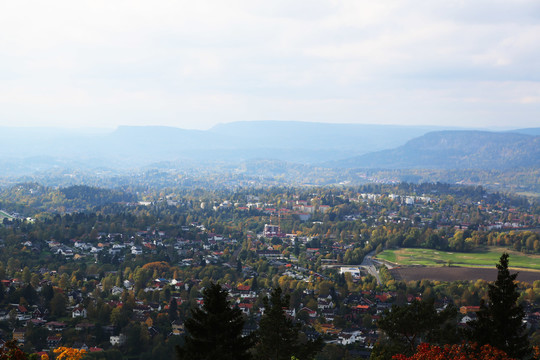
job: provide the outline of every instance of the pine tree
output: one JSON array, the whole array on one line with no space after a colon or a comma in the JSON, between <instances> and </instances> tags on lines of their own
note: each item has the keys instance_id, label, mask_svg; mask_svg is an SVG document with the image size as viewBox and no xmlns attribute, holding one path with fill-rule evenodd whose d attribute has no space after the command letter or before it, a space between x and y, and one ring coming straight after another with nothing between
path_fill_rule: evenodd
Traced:
<instances>
[{"instance_id":1,"label":"pine tree","mask_svg":"<svg viewBox=\"0 0 540 360\"><path fill-rule=\"evenodd\" d=\"M257 333L258 337L258 342L255 348L257 359L272 360L289 360L294 356L302 360L311 359L322 347L322 340L310 341L301 342L299 336L299 326L285 315L284 308L288 308L289 304L289 295L282 296L282 291L279 287L274 289L270 296L270 302L266 297L263 301L265 312L259 323L260 328Z\"/></svg>"},{"instance_id":2,"label":"pine tree","mask_svg":"<svg viewBox=\"0 0 540 360\"><path fill-rule=\"evenodd\" d=\"M253 336L242 337L244 322L241 311L237 308L232 308L227 300L227 291L222 289L220 285L213 283L203 291L203 304L202 308L191 309L191 317L186 320L185 325L187 332L184 347L177 347L178 359L203 360L249 360L251 356L248 351L254 343Z\"/></svg>"},{"instance_id":3,"label":"pine tree","mask_svg":"<svg viewBox=\"0 0 540 360\"><path fill-rule=\"evenodd\" d=\"M171 322L177 320L178 318L178 307L177 300L174 298L172 298L169 304L169 319Z\"/></svg>"},{"instance_id":4,"label":"pine tree","mask_svg":"<svg viewBox=\"0 0 540 360\"><path fill-rule=\"evenodd\" d=\"M383 352L396 351L409 355L413 354L420 342L423 341L440 344L459 342L459 336L456 330L456 321L457 309L453 306L449 306L441 312L437 312L433 299L422 301L413 301L410 305L401 306L393 305L391 311L386 310L377 324L379 328L385 333L388 338ZM375 349L374 352L379 353L381 349Z\"/></svg>"},{"instance_id":5,"label":"pine tree","mask_svg":"<svg viewBox=\"0 0 540 360\"><path fill-rule=\"evenodd\" d=\"M530 353L530 346L523 322L524 312L521 306L516 303L519 295L515 281L518 273L510 274L508 267L508 262L509 254L503 253L497 265L498 272L497 279L494 284L489 284L488 294L489 298L487 304L482 303L480 309L477 313L477 319L468 323L471 328L469 336L471 341L479 343L480 345L489 344L497 348L506 352L509 356L517 358L523 358Z\"/></svg>"},{"instance_id":6,"label":"pine tree","mask_svg":"<svg viewBox=\"0 0 540 360\"><path fill-rule=\"evenodd\" d=\"M242 272L242 264L241 259L238 258L237 260L236 269L237 272L240 273Z\"/></svg>"}]
</instances>

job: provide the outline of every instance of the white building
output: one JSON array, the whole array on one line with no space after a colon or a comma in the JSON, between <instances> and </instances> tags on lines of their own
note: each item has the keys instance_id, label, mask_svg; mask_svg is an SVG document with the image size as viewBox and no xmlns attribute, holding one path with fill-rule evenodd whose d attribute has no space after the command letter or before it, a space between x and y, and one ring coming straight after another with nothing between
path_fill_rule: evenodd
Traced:
<instances>
[{"instance_id":1,"label":"white building","mask_svg":"<svg viewBox=\"0 0 540 360\"><path fill-rule=\"evenodd\" d=\"M350 273L354 276L359 276L361 275L361 271L359 267L340 267L340 274Z\"/></svg>"}]
</instances>

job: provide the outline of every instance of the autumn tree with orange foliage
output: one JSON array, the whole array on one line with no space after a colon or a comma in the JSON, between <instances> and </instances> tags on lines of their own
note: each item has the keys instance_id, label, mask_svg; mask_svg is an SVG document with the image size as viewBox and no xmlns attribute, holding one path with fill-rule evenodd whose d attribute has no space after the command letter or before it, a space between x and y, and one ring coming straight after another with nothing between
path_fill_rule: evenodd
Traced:
<instances>
[{"instance_id":1,"label":"autumn tree with orange foliage","mask_svg":"<svg viewBox=\"0 0 540 360\"><path fill-rule=\"evenodd\" d=\"M155 262L146 263L146 264L141 267L144 269L148 269L153 271L157 271L160 274L165 272L169 272L171 268L169 264L167 262L161 261L157 261Z\"/></svg>"},{"instance_id":2,"label":"autumn tree with orange foliage","mask_svg":"<svg viewBox=\"0 0 540 360\"><path fill-rule=\"evenodd\" d=\"M17 345L16 341L9 341L4 344L4 346L0 348L0 360L24 360L28 359L28 355L21 350Z\"/></svg>"},{"instance_id":3,"label":"autumn tree with orange foliage","mask_svg":"<svg viewBox=\"0 0 540 360\"><path fill-rule=\"evenodd\" d=\"M480 347L475 344L463 344L447 345L443 347L422 343L417 348L417 352L409 357L402 354L395 355L391 358L394 360L518 360L510 357L503 351L495 348L490 345L484 345Z\"/></svg>"},{"instance_id":4,"label":"autumn tree with orange foliage","mask_svg":"<svg viewBox=\"0 0 540 360\"><path fill-rule=\"evenodd\" d=\"M66 347L60 347L58 348L53 350L53 352L57 355L56 359L59 360L81 360L87 352L83 349L77 349Z\"/></svg>"},{"instance_id":5,"label":"autumn tree with orange foliage","mask_svg":"<svg viewBox=\"0 0 540 360\"><path fill-rule=\"evenodd\" d=\"M49 356L46 354L39 356L39 354L30 354L30 355L26 353L18 347L16 341L8 341L4 346L0 347L0 360L26 360L31 359L50 360ZM66 347L60 347L53 350L53 353L56 354L55 359L58 360L81 360L87 353L87 351L83 349L78 349Z\"/></svg>"}]
</instances>

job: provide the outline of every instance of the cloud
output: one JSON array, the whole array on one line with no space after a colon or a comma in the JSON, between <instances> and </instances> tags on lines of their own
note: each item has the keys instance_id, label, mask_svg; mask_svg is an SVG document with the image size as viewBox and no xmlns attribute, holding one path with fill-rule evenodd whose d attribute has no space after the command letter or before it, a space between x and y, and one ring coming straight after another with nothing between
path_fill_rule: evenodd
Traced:
<instances>
[{"instance_id":1,"label":"cloud","mask_svg":"<svg viewBox=\"0 0 540 360\"><path fill-rule=\"evenodd\" d=\"M193 128L205 128L219 122L257 119L310 120L338 122L425 123L454 124L457 119L468 125L503 126L509 121L500 114L514 113L511 125L531 125L538 112L537 104L540 61L540 5L534 0L502 1L370 1L348 0L249 1L245 0L217 1L62 1L2 2L0 8L0 65L0 124L9 124L15 119L21 123L50 125L102 123L112 125L146 122Z\"/></svg>"}]
</instances>

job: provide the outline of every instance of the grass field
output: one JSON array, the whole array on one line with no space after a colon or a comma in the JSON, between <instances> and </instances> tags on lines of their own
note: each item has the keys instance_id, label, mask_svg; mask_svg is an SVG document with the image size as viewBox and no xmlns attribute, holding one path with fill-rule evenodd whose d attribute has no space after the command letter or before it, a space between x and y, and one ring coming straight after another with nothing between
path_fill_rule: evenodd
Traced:
<instances>
[{"instance_id":1,"label":"grass field","mask_svg":"<svg viewBox=\"0 0 540 360\"><path fill-rule=\"evenodd\" d=\"M386 250L376 256L377 259L385 260L400 265L422 265L432 267L443 266L448 265L450 260L452 266L473 267L492 267L494 268L504 250L510 254L509 263L511 268L531 269L540 270L540 255L529 255L518 252L508 250L504 248L492 247L475 250L475 252L467 253L447 252L428 249L419 249L405 248L394 250Z\"/></svg>"},{"instance_id":2,"label":"grass field","mask_svg":"<svg viewBox=\"0 0 540 360\"><path fill-rule=\"evenodd\" d=\"M517 195L529 197L536 197L536 198L540 197L540 193L534 192L516 192Z\"/></svg>"},{"instance_id":3,"label":"grass field","mask_svg":"<svg viewBox=\"0 0 540 360\"><path fill-rule=\"evenodd\" d=\"M0 221L5 218L12 219L14 218L5 212L1 210L0 211Z\"/></svg>"}]
</instances>

